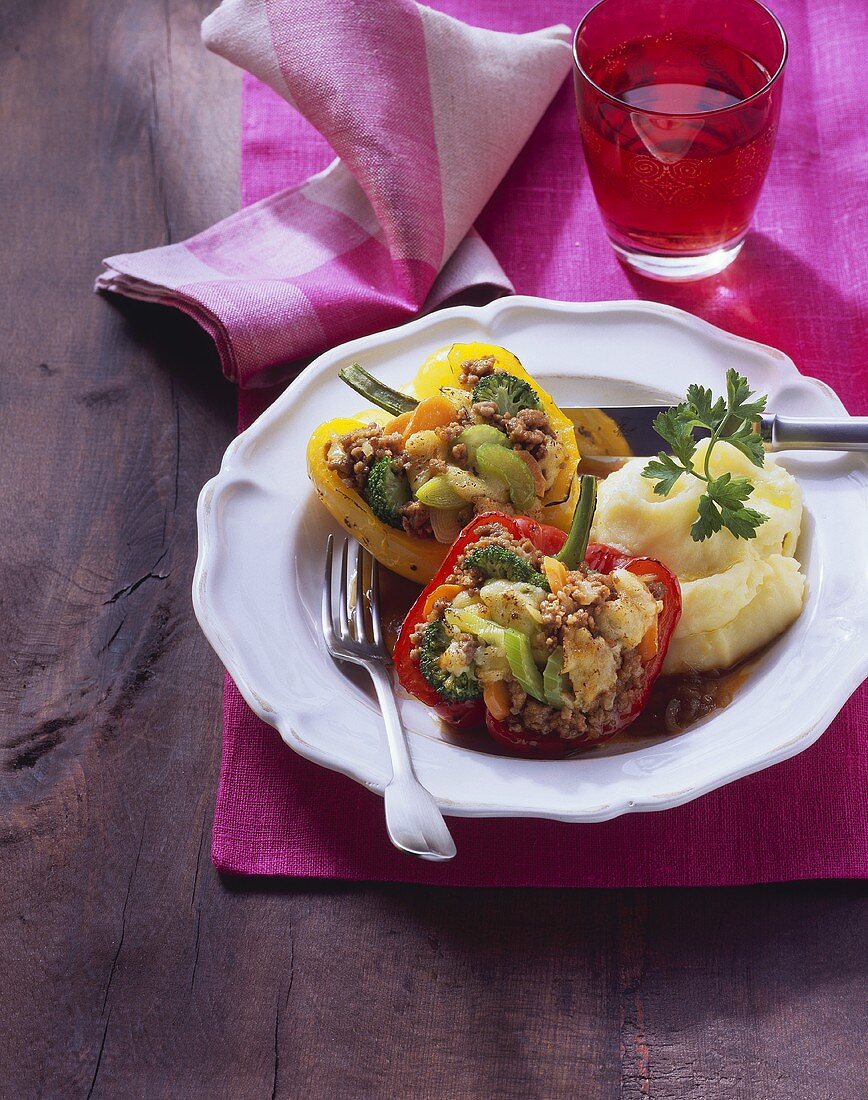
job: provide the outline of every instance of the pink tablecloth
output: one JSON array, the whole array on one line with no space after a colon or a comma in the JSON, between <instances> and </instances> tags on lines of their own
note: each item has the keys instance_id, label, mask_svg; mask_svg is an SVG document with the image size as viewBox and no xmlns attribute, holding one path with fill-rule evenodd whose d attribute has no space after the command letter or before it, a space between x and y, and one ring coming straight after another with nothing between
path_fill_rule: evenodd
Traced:
<instances>
[{"instance_id":1,"label":"pink tablecloth","mask_svg":"<svg viewBox=\"0 0 868 1100\"><path fill-rule=\"evenodd\" d=\"M597 825L569 826L544 821L452 821L460 855L449 865L422 864L396 854L384 836L381 800L349 781L298 758L249 709L227 679L222 768L213 831L213 860L220 869L237 872L474 885L558 885L595 886L716 885L822 877L862 877L868 870L868 808L866 804L868 693L864 685L818 743L796 758L666 813L634 815ZM476 225L520 292L574 300L645 298L677 304L733 332L777 346L790 354L802 370L830 382L853 413L868 414L868 357L864 344L868 311L868 204L868 149L861 124L863 59L868 53L868 7L856 0L780 0L774 6L790 37L791 49L782 122L774 161L751 234L739 259L725 275L690 287L668 288L630 276L614 260L602 230L583 165L569 85L563 89ZM246 80L243 112L243 199L248 204L325 166L333 155L321 138L276 95L253 80ZM473 23L520 32L559 21L575 25L585 6L538 0L442 0L434 6ZM266 393L241 394L240 423L244 426L262 409Z\"/></svg>"}]
</instances>

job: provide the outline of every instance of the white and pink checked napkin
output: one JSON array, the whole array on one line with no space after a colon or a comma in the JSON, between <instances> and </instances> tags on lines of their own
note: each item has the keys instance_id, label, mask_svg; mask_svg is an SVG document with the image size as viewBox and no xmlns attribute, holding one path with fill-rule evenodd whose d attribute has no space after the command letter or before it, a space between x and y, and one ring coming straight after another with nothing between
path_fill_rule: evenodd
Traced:
<instances>
[{"instance_id":1,"label":"white and pink checked napkin","mask_svg":"<svg viewBox=\"0 0 868 1100\"><path fill-rule=\"evenodd\" d=\"M194 317L214 338L227 376L244 386L273 380L281 367L347 339L391 326L470 287L485 282L509 291L511 283L472 225L547 108L570 68L569 30L563 25L520 36L477 28L407 0L226 0L202 25L207 47L252 73L284 97L322 133L339 157L324 171L297 187L276 193L182 243L108 258L95 288L178 307Z\"/></svg>"}]
</instances>

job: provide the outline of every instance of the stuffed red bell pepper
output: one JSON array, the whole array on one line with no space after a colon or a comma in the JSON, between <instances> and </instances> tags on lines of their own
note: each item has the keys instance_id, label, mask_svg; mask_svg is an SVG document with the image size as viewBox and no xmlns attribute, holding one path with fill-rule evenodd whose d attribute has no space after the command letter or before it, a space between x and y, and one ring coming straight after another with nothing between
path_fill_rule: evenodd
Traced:
<instances>
[{"instance_id":1,"label":"stuffed red bell pepper","mask_svg":"<svg viewBox=\"0 0 868 1100\"><path fill-rule=\"evenodd\" d=\"M596 500L596 479L585 475L570 534L530 519L493 512L479 516L464 528L437 573L406 616L393 657L401 684L453 726L465 727L485 722L492 737L516 754L553 758L607 741L640 714L660 669L682 609L677 577L658 560L632 557L612 546L587 544Z\"/></svg>"}]
</instances>

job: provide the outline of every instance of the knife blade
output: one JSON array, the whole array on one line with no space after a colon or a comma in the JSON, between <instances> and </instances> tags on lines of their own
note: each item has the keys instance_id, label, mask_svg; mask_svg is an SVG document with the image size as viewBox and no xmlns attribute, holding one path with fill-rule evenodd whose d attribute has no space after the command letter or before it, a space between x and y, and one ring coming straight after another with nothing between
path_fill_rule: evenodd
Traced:
<instances>
[{"instance_id":1,"label":"knife blade","mask_svg":"<svg viewBox=\"0 0 868 1100\"><path fill-rule=\"evenodd\" d=\"M638 456L645 457L671 450L669 446L653 429L654 419L671 406L661 405L636 405L632 406L578 407L560 406L561 410L574 424L579 448L583 455L618 457ZM803 450L868 451L868 417L807 418L765 414L755 422L754 428L762 437L768 451Z\"/></svg>"}]
</instances>

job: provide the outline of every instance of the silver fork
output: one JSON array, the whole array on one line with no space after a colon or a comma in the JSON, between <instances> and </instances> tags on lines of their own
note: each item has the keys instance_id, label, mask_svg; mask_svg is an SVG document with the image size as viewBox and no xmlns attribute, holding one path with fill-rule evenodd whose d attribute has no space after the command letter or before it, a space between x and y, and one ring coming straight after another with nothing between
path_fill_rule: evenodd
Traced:
<instances>
[{"instance_id":1,"label":"silver fork","mask_svg":"<svg viewBox=\"0 0 868 1100\"><path fill-rule=\"evenodd\" d=\"M334 539L328 536L321 610L323 635L332 658L363 666L371 676L383 716L393 771L392 777L384 792L386 826L391 841L399 849L427 860L448 860L456 855L456 847L436 802L416 776L399 716L387 668L392 660L383 638L379 601L379 576L377 561L354 539L355 599L351 596L349 580L350 540L345 539L342 548L337 620L334 614L332 591ZM370 585L366 590L362 579L367 572L370 576ZM370 632L366 622L366 606L370 620Z\"/></svg>"}]
</instances>

